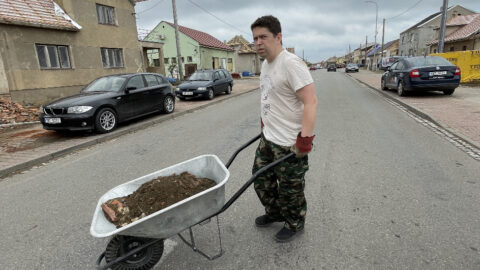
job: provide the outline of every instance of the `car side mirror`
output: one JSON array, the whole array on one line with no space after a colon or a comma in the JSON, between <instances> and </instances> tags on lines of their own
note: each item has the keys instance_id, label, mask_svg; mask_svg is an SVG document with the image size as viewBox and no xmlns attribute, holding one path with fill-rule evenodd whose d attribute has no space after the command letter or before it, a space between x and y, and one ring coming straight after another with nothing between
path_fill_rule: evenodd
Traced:
<instances>
[{"instance_id":1,"label":"car side mirror","mask_svg":"<svg viewBox=\"0 0 480 270\"><path fill-rule=\"evenodd\" d=\"M137 89L137 87L133 86L128 86L125 90L125 91L127 94L131 92L130 91Z\"/></svg>"}]
</instances>

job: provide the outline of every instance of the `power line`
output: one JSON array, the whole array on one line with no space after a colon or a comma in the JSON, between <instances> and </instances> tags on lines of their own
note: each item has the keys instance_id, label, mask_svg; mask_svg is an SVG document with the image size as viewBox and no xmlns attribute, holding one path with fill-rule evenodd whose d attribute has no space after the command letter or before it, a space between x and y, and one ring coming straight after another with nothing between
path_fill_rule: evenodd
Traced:
<instances>
[{"instance_id":1,"label":"power line","mask_svg":"<svg viewBox=\"0 0 480 270\"><path fill-rule=\"evenodd\" d=\"M164 0L160 0L160 1L151 7L147 8L146 9L139 12L136 12L137 15L145 12L148 11L152 10L152 9L162 3Z\"/></svg>"},{"instance_id":2,"label":"power line","mask_svg":"<svg viewBox=\"0 0 480 270\"><path fill-rule=\"evenodd\" d=\"M417 2L412 6L403 12L397 15L390 18L385 19L387 20L391 20L400 16L406 13L415 7L421 2L424 0L420 0Z\"/></svg>"},{"instance_id":3,"label":"power line","mask_svg":"<svg viewBox=\"0 0 480 270\"><path fill-rule=\"evenodd\" d=\"M188 0L190 3L196 6L205 12L214 17L218 20L227 25L247 35L247 36L251 34L243 31L236 27L226 22L220 18L210 12L197 4L194 2L190 0Z\"/></svg>"}]
</instances>

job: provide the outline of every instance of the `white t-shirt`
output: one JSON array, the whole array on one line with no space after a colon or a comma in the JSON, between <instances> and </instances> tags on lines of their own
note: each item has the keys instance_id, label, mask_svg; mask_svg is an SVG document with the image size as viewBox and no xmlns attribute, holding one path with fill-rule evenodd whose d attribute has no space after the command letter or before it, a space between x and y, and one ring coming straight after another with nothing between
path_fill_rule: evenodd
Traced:
<instances>
[{"instance_id":1,"label":"white t-shirt","mask_svg":"<svg viewBox=\"0 0 480 270\"><path fill-rule=\"evenodd\" d=\"M304 107L303 103L296 97L296 91L313 82L312 77L305 63L297 56L283 49L281 53L270 63L265 59L262 65L260 78L261 98L261 117L265 126L263 132L267 140L279 145L288 146L295 144L297 136L302 127L302 119Z\"/></svg>"}]
</instances>

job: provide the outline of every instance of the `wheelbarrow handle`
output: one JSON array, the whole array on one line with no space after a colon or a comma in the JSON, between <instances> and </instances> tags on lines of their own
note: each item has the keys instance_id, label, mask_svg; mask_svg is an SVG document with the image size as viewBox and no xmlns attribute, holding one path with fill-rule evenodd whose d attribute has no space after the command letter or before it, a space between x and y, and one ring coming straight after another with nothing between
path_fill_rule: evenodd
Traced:
<instances>
[{"instance_id":1,"label":"wheelbarrow handle","mask_svg":"<svg viewBox=\"0 0 480 270\"><path fill-rule=\"evenodd\" d=\"M280 163L296 155L292 152L283 157L278 159L267 165L263 167L253 174L251 178L232 196L232 198L227 201L220 211L216 214L214 215L217 215L228 209L230 205L238 199L244 192L254 181L259 175L268 170L274 167Z\"/></svg>"},{"instance_id":2,"label":"wheelbarrow handle","mask_svg":"<svg viewBox=\"0 0 480 270\"><path fill-rule=\"evenodd\" d=\"M263 167L253 174L249 180L231 197L219 211L199 222L197 224L216 216L223 212L231 206L245 191L254 181L259 175L275 166L289 158L296 155L292 152L283 157L278 159L267 165ZM261 137L261 133L243 145L235 152L227 163L226 165L227 169L231 164L240 151L241 151L250 145Z\"/></svg>"},{"instance_id":3,"label":"wheelbarrow handle","mask_svg":"<svg viewBox=\"0 0 480 270\"><path fill-rule=\"evenodd\" d=\"M231 157L227 163L225 165L227 169L229 168L231 164L238 154L240 152L247 147L257 140L261 137L261 132L260 134L253 138L243 145L237 150L235 152Z\"/></svg>"}]
</instances>

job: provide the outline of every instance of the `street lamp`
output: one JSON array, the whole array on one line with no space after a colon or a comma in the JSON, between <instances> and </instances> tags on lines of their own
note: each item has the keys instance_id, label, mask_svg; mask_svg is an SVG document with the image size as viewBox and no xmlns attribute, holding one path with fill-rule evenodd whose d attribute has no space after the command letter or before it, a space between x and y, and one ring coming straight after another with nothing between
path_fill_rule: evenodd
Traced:
<instances>
[{"instance_id":1,"label":"street lamp","mask_svg":"<svg viewBox=\"0 0 480 270\"><path fill-rule=\"evenodd\" d=\"M374 50L375 50L377 44L376 43L377 31L378 13L378 6L376 2L368 0L369 1L364 1L367 3L371 3L375 4L376 8L376 16L375 33ZM374 52L373 56L372 71L375 70L376 70L375 51Z\"/></svg>"}]
</instances>

